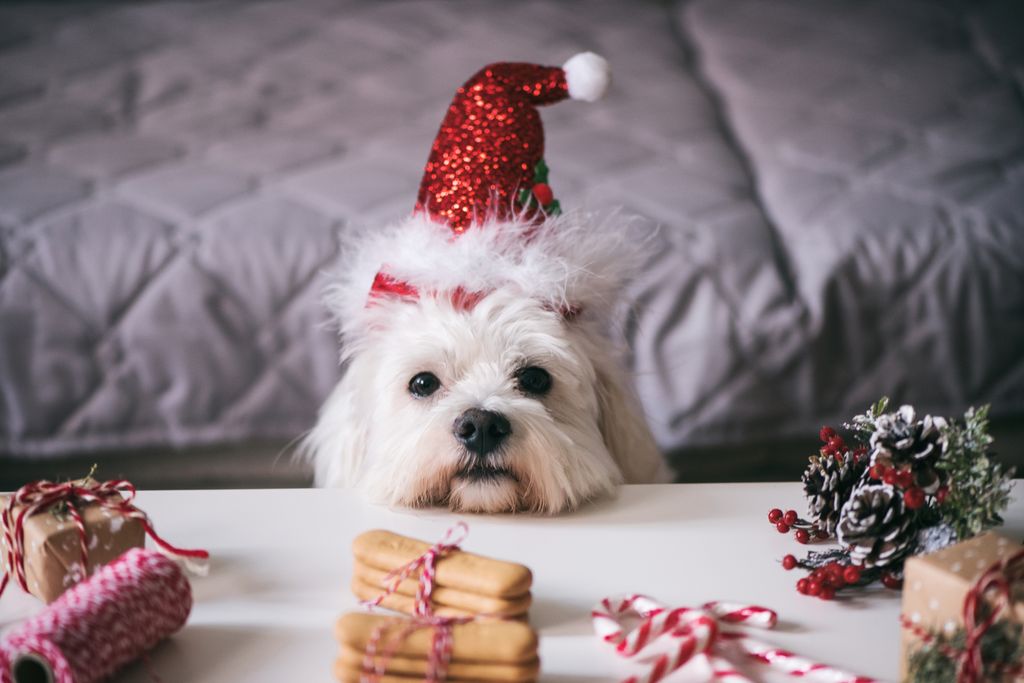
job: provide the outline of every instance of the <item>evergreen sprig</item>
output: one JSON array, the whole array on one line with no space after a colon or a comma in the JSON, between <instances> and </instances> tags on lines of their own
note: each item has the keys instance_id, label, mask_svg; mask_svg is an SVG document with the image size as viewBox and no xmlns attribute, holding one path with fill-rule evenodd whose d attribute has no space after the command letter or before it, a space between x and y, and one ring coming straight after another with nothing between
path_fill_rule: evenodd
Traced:
<instances>
[{"instance_id":1,"label":"evergreen sprig","mask_svg":"<svg viewBox=\"0 0 1024 683\"><path fill-rule=\"evenodd\" d=\"M951 421L943 431L943 437L947 440L946 451L935 467L946 471L954 485L950 487L950 494L941 509L943 521L953 527L960 539L967 539L1002 523L1001 512L1008 506L1014 468L1005 468L991 457L990 447L993 439L988 432L988 405L967 410L963 424Z\"/></svg>"},{"instance_id":2,"label":"evergreen sprig","mask_svg":"<svg viewBox=\"0 0 1024 683\"><path fill-rule=\"evenodd\" d=\"M949 636L942 634L935 635L933 640L912 653L908 662L908 683L957 683L959 663L950 653L963 652L966 642L966 632L962 627ZM1020 665L1024 657L1024 645L1021 641L1022 625L1003 619L994 623L983 635L980 642L982 660L984 668L982 680L1000 680L1006 670Z\"/></svg>"}]
</instances>

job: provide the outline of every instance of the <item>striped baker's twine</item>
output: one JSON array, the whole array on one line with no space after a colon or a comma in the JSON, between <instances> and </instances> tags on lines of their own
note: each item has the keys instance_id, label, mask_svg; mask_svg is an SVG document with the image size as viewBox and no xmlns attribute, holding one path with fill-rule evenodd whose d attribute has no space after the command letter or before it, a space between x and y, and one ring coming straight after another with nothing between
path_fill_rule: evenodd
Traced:
<instances>
[{"instance_id":1,"label":"striped baker's twine","mask_svg":"<svg viewBox=\"0 0 1024 683\"><path fill-rule=\"evenodd\" d=\"M133 548L109 564L102 566L90 577L69 588L54 602L4 635L0 642L0 683L13 683L12 664L26 657L44 661L51 672L54 683L96 683L107 679L128 663L141 657L159 642L182 627L188 618L192 605L191 588L182 570L175 561L158 552Z\"/></svg>"},{"instance_id":2,"label":"striped baker's twine","mask_svg":"<svg viewBox=\"0 0 1024 683\"><path fill-rule=\"evenodd\" d=\"M424 553L403 566L389 572L384 578L385 590L374 599L362 601L363 605L370 608L378 607L386 597L396 592L400 584L421 568L415 603L415 616L432 617L432 596L436 575L436 561L443 555L460 549L459 545L468 534L468 525L461 521L447 530L439 542L432 546Z\"/></svg>"},{"instance_id":3,"label":"striped baker's twine","mask_svg":"<svg viewBox=\"0 0 1024 683\"><path fill-rule=\"evenodd\" d=\"M854 675L750 638L734 625L771 629L777 624L776 612L763 607L716 601L707 603L700 608L669 608L646 595L632 594L602 600L591 612L595 633L625 658L637 658L649 662L649 668L643 676L631 676L622 683L655 683L695 659L703 659L711 669L714 680L750 683L750 679L737 670L723 651L722 644L734 644L745 657L790 675L824 683L874 683L874 679ZM653 657L644 657L644 650L656 641L660 642L667 637L676 641L674 648ZM632 631L627 632L622 624L622 618L631 612L642 619Z\"/></svg>"},{"instance_id":4,"label":"striped baker's twine","mask_svg":"<svg viewBox=\"0 0 1024 683\"><path fill-rule=\"evenodd\" d=\"M371 609L379 607L385 598L397 591L401 583L420 570L413 618L384 641L386 625L378 626L371 634L364 653L362 683L376 683L385 674L388 662L394 655L401 643L415 631L424 628L431 628L433 632L425 680L429 683L440 683L445 680L453 646L452 630L453 626L474 621L477 617L442 617L433 614L432 596L436 577L436 561L444 555L460 549L459 545L468 534L468 526L462 521L448 529L442 539L421 555L405 565L389 572L383 579L384 591L371 600L366 600L361 603Z\"/></svg>"}]
</instances>

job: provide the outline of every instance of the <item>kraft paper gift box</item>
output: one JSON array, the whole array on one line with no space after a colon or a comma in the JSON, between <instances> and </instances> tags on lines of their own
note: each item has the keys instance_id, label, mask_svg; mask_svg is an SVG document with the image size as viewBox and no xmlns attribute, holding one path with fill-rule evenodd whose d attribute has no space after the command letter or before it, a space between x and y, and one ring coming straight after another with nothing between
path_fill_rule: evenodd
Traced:
<instances>
[{"instance_id":1,"label":"kraft paper gift box","mask_svg":"<svg viewBox=\"0 0 1024 683\"><path fill-rule=\"evenodd\" d=\"M58 504L24 519L24 563L26 582L30 593L50 604L67 589L93 572L96 568L112 561L131 548L145 546L145 531L142 522L94 503L78 506L85 526L88 552L88 566L82 568L79 533L73 518ZM8 498L0 496L0 510L6 509ZM5 542L0 535L0 546L6 558ZM10 583L17 584L12 567ZM16 506L15 515L22 509Z\"/></svg>"},{"instance_id":2,"label":"kraft paper gift box","mask_svg":"<svg viewBox=\"0 0 1024 683\"><path fill-rule=\"evenodd\" d=\"M993 533L987 533L930 554L915 556L907 560L905 567L902 602L902 616L912 624L930 633L951 636L963 626L963 612L965 598L985 572L995 564L1008 558L1024 549L1019 542ZM899 680L907 680L909 657L924 644L910 628L903 627L902 633ZM1004 617L1024 624L1024 583L1018 582L1011 587L1011 604Z\"/></svg>"}]
</instances>

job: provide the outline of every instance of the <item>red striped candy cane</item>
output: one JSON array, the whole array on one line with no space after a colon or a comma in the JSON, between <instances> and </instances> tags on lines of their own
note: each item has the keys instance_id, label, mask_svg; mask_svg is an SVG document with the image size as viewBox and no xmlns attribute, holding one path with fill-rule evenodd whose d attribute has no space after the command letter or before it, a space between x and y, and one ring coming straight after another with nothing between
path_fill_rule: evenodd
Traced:
<instances>
[{"instance_id":1,"label":"red striped candy cane","mask_svg":"<svg viewBox=\"0 0 1024 683\"><path fill-rule=\"evenodd\" d=\"M791 676L831 683L874 683L874 679L857 675L816 662L787 650L770 645L750 638L740 637L735 640L740 649L749 657Z\"/></svg>"},{"instance_id":2,"label":"red striped candy cane","mask_svg":"<svg viewBox=\"0 0 1024 683\"><path fill-rule=\"evenodd\" d=\"M710 651L718 637L718 621L709 611L686 608L666 609L664 605L646 596L634 594L619 598L602 600L592 611L592 618L596 634L605 641L613 645L618 653L627 658L639 657L648 645L662 637L671 637L679 642L671 651L657 656L651 660L647 674L642 677L631 676L623 683L655 683L687 664L696 656L703 655L710 666L715 679L749 683L749 679L737 672L731 664ZM621 623L621 617L632 612L641 617L641 623L627 634Z\"/></svg>"},{"instance_id":3,"label":"red striped candy cane","mask_svg":"<svg viewBox=\"0 0 1024 683\"><path fill-rule=\"evenodd\" d=\"M744 682L750 680L734 668L728 656L730 650L722 645L732 644L746 657L782 673L825 683L875 683L874 679L858 676L811 660L783 649L768 645L749 637L735 626L771 629L777 624L777 613L764 607L719 601L705 603L700 609L682 607L671 609L647 596L633 594L616 598L605 598L592 611L593 624L598 637L612 645L623 658L642 657L644 649L659 639L671 638L679 642L667 653L651 658L649 671L642 677L631 676L623 683L655 683L696 658L703 659L711 668L713 680ZM634 613L642 619L637 627L626 633L620 618L629 613Z\"/></svg>"}]
</instances>

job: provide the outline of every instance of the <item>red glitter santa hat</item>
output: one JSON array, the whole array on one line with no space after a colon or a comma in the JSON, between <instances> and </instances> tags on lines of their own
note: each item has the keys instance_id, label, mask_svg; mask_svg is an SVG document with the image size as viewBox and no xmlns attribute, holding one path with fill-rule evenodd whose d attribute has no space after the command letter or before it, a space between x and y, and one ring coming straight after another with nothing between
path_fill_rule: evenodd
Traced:
<instances>
[{"instance_id":1,"label":"red glitter santa hat","mask_svg":"<svg viewBox=\"0 0 1024 683\"><path fill-rule=\"evenodd\" d=\"M447 295L450 300L468 305L501 286L509 286L555 310L573 314L608 306L628 271L636 265L630 254L636 251L619 227L590 215L573 212L564 215L547 181L543 129L537 107L569 98L593 102L602 96L610 81L608 62L594 53L580 53L558 68L519 63L496 63L483 68L458 89L431 148L413 215L403 222L369 234L338 285L332 288L329 301L348 333L358 331L381 302Z\"/></svg>"},{"instance_id":2,"label":"red glitter santa hat","mask_svg":"<svg viewBox=\"0 0 1024 683\"><path fill-rule=\"evenodd\" d=\"M593 102L602 96L610 80L607 61L593 53L581 53L573 57L562 67L548 67L524 63L497 63L485 67L458 89L432 146L419 192L416 209L427 211L460 234L475 222L491 215L503 216L539 205L547 213L557 212L557 205L547 181L547 171L543 163L544 133L537 106L555 103L568 97Z\"/></svg>"}]
</instances>

